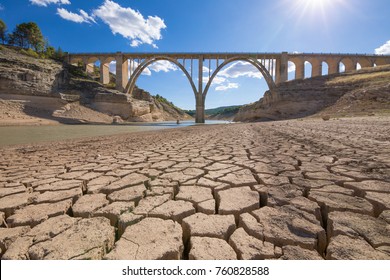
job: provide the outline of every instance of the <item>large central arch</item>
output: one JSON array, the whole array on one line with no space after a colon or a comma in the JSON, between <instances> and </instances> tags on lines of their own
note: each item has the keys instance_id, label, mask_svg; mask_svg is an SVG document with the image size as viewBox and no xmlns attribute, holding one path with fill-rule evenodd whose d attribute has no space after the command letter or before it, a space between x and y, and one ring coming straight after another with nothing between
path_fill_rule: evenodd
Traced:
<instances>
[{"instance_id":1,"label":"large central arch","mask_svg":"<svg viewBox=\"0 0 390 280\"><path fill-rule=\"evenodd\" d=\"M275 83L272 77L272 76L262 63L261 63L256 59L246 57L238 56L239 57L234 57L226 60L220 65L218 66L211 76L207 84L203 93L204 98L205 98L212 83L214 79L222 69L224 67L233 62L238 61L243 61L247 62L251 64L262 74L265 79L270 90L271 90L275 87Z\"/></svg>"},{"instance_id":2,"label":"large central arch","mask_svg":"<svg viewBox=\"0 0 390 280\"><path fill-rule=\"evenodd\" d=\"M136 86L136 82L144 70L152 64L159 61L167 61L172 63L182 70L189 82L193 90L196 102L196 123L204 123L205 100L210 87L214 79L223 68L230 63L237 61L242 61L247 62L254 66L262 75L266 81L269 88L271 90L275 88L275 83L271 72L276 72L277 63L275 63L274 58L268 59L268 64L272 65L269 71L258 58L243 55L239 55L228 58L224 58L222 63L220 65L217 58L217 67L211 76L210 76L205 88L203 90L203 61L205 60L204 56L197 57L198 63L198 87L195 86L194 80L187 70L184 65L184 59L182 64L175 58L168 55L157 55L150 58L146 58L139 64L131 75L125 87L125 93L131 94ZM267 59L263 59L264 64ZM193 71L191 62L191 72ZM214 58L205 58L210 60Z\"/></svg>"},{"instance_id":3,"label":"large central arch","mask_svg":"<svg viewBox=\"0 0 390 280\"><path fill-rule=\"evenodd\" d=\"M193 90L195 96L196 98L197 92L198 92L194 83L191 76L190 75L183 65L182 65L176 60L169 57L162 56L158 56L153 58L144 60L141 64L139 64L130 77L130 78L125 88L125 92L129 94L131 94L133 91L135 87L136 83L137 80L144 70L152 64L159 61L168 61L174 64L181 69L186 76Z\"/></svg>"}]
</instances>

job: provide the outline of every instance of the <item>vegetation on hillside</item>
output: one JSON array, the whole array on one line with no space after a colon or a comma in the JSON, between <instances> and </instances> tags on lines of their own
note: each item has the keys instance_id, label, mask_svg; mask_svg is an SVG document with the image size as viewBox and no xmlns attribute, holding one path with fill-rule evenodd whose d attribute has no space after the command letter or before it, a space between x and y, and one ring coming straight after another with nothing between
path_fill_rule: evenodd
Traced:
<instances>
[{"instance_id":1,"label":"vegetation on hillside","mask_svg":"<svg viewBox=\"0 0 390 280\"><path fill-rule=\"evenodd\" d=\"M155 99L161 103L164 103L174 108L179 111L183 111L186 112L186 111L181 109L165 98L157 94L158 95L153 96Z\"/></svg>"},{"instance_id":2,"label":"vegetation on hillside","mask_svg":"<svg viewBox=\"0 0 390 280\"><path fill-rule=\"evenodd\" d=\"M3 44L5 43L6 33L7 27L5 23L0 18L0 38Z\"/></svg>"},{"instance_id":3,"label":"vegetation on hillside","mask_svg":"<svg viewBox=\"0 0 390 280\"><path fill-rule=\"evenodd\" d=\"M237 113L242 106L238 105L233 105L235 106L225 106L211 109L207 109L205 110L205 114L209 116L219 115L228 114L233 114ZM195 116L195 110L185 110L185 112L191 116Z\"/></svg>"},{"instance_id":4,"label":"vegetation on hillside","mask_svg":"<svg viewBox=\"0 0 390 280\"><path fill-rule=\"evenodd\" d=\"M0 19L0 39L2 43L11 46L20 48L20 53L36 58L50 58L59 60L63 60L64 54L60 47L56 50L54 47L50 46L48 41L43 35L39 27L36 23L32 22L22 23L17 25L12 33L7 33L7 27L3 20Z\"/></svg>"}]
</instances>

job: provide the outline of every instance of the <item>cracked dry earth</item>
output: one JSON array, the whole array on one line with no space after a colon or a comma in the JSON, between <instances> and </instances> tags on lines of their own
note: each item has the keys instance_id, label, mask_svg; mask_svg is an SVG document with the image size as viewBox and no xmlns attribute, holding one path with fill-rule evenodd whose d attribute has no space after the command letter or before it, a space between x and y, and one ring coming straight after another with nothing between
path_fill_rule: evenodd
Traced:
<instances>
[{"instance_id":1,"label":"cracked dry earth","mask_svg":"<svg viewBox=\"0 0 390 280\"><path fill-rule=\"evenodd\" d=\"M333 120L326 122L319 120L311 120L211 126L200 126L169 130L72 141L42 145L4 148L0 150L0 210L1 214L0 243L2 259L284 259L390 259L390 118L369 118Z\"/></svg>"}]
</instances>

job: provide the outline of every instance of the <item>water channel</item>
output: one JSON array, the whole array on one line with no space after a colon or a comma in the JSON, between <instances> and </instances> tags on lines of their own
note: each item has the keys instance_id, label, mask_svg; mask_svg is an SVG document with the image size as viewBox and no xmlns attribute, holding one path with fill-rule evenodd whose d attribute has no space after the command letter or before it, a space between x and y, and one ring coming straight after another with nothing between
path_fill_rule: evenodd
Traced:
<instances>
[{"instance_id":1,"label":"water channel","mask_svg":"<svg viewBox=\"0 0 390 280\"><path fill-rule=\"evenodd\" d=\"M142 131L149 131L182 127L195 125L194 121L184 121L179 124L175 122L142 123L129 123L117 125L57 125L35 126L0 126L0 147L23 144L30 144L53 141L58 141L70 139L75 139L87 137L105 136ZM229 123L226 121L213 121L206 121L206 124L220 124Z\"/></svg>"}]
</instances>

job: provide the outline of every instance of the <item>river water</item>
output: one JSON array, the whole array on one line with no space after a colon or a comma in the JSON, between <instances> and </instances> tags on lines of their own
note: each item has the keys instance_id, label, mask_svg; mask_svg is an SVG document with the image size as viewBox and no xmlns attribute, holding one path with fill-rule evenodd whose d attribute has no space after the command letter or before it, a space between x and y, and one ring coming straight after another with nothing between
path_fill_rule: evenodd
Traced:
<instances>
[{"instance_id":1,"label":"river water","mask_svg":"<svg viewBox=\"0 0 390 280\"><path fill-rule=\"evenodd\" d=\"M58 141L70 139L75 139L87 137L104 136L143 131L148 131L175 128L195 125L194 121L184 121L179 124L175 122L142 123L129 123L117 125L58 125L36 126L0 126L0 147L11 145L26 144L31 144L52 141ZM219 124L228 123L227 121L206 121L206 124Z\"/></svg>"}]
</instances>

